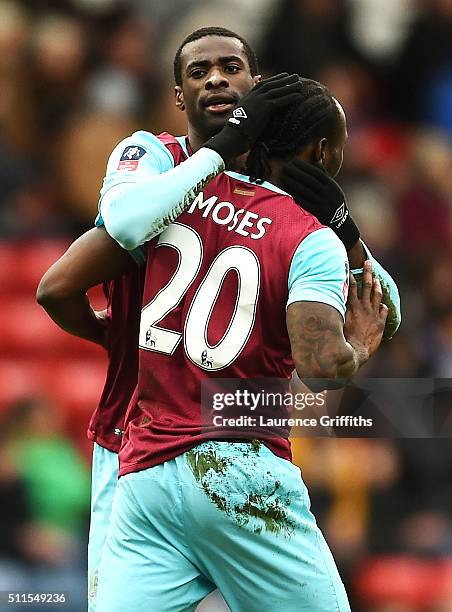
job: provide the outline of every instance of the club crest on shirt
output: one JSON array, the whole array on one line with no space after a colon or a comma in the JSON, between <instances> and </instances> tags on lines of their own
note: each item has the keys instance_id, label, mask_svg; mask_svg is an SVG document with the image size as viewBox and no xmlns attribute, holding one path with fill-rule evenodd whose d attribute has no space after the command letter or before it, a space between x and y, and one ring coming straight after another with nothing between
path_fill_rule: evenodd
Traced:
<instances>
[{"instance_id":1,"label":"club crest on shirt","mask_svg":"<svg viewBox=\"0 0 452 612\"><path fill-rule=\"evenodd\" d=\"M138 167L139 161L146 153L146 149L136 145L132 145L125 148L122 154L118 165L117 170L136 171Z\"/></svg>"}]
</instances>

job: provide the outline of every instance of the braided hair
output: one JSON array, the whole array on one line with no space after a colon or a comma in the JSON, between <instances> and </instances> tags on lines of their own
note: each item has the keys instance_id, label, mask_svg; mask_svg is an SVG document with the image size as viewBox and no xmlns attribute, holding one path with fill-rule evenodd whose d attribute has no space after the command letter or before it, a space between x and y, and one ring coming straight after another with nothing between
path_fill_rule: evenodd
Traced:
<instances>
[{"instance_id":1,"label":"braided hair","mask_svg":"<svg viewBox=\"0 0 452 612\"><path fill-rule=\"evenodd\" d=\"M281 114L271 119L263 135L251 150L246 161L245 172L253 182L261 183L269 178L271 174L270 160L275 158L280 159L289 159L295 156L301 149L314 141L315 139L325 137L334 142L338 137L340 126L340 113L334 98L324 85L316 81L299 77L303 87L302 98L282 111Z\"/></svg>"}]
</instances>

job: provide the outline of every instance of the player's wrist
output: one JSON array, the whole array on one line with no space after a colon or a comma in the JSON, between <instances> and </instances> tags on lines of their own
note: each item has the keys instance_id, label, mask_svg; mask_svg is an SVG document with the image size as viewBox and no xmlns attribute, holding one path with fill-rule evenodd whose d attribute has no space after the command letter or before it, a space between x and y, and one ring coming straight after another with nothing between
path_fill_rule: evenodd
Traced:
<instances>
[{"instance_id":1,"label":"player's wrist","mask_svg":"<svg viewBox=\"0 0 452 612\"><path fill-rule=\"evenodd\" d=\"M106 311L96 311L90 306L89 316L87 319L85 332L84 336L85 338L106 349L107 348L108 328L108 322Z\"/></svg>"},{"instance_id":2,"label":"player's wrist","mask_svg":"<svg viewBox=\"0 0 452 612\"><path fill-rule=\"evenodd\" d=\"M355 247L358 242L360 238L360 234L359 229L347 210L347 216L342 224L330 225L344 245L347 252L351 250Z\"/></svg>"},{"instance_id":3,"label":"player's wrist","mask_svg":"<svg viewBox=\"0 0 452 612\"><path fill-rule=\"evenodd\" d=\"M220 132L208 140L203 146L213 150L221 156L225 164L249 150L251 144L241 131L227 124Z\"/></svg>"},{"instance_id":4,"label":"player's wrist","mask_svg":"<svg viewBox=\"0 0 452 612\"><path fill-rule=\"evenodd\" d=\"M369 258L367 255L362 242L360 238L347 252L348 259L351 271L354 273L357 271L362 273L365 260Z\"/></svg>"},{"instance_id":5,"label":"player's wrist","mask_svg":"<svg viewBox=\"0 0 452 612\"><path fill-rule=\"evenodd\" d=\"M370 357L369 347L361 341L352 337L347 338L347 343L353 352L354 358L356 365L356 369L358 369L368 361Z\"/></svg>"}]
</instances>

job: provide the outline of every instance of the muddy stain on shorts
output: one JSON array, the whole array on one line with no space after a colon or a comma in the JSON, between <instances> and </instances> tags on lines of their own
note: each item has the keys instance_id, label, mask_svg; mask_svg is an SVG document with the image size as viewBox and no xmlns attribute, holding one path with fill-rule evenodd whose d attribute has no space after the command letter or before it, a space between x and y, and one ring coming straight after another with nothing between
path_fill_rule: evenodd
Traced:
<instances>
[{"instance_id":1,"label":"muddy stain on shorts","mask_svg":"<svg viewBox=\"0 0 452 612\"><path fill-rule=\"evenodd\" d=\"M270 471L264 471L260 465L262 460L259 454L262 443L254 439L251 443L241 444L240 449L236 447L233 456L229 453L221 454L218 445L203 445L186 453L188 464L195 478L205 493L218 509L224 512L238 525L257 533L266 531L291 537L296 527L296 523L290 515L291 494L282 492L281 482L273 477Z\"/></svg>"}]
</instances>

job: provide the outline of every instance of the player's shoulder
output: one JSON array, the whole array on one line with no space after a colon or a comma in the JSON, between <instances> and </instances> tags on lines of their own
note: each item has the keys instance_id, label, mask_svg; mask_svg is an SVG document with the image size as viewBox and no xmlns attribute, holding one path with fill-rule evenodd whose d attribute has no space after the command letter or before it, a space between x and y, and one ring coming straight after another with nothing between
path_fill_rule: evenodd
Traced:
<instances>
[{"instance_id":1,"label":"player's shoulder","mask_svg":"<svg viewBox=\"0 0 452 612\"><path fill-rule=\"evenodd\" d=\"M163 171L167 170L174 166L174 158L163 141L157 136L151 132L143 130L139 130L128 136L119 142L112 151L109 161L109 170L136 170L138 167L147 166L147 162Z\"/></svg>"},{"instance_id":2,"label":"player's shoulder","mask_svg":"<svg viewBox=\"0 0 452 612\"><path fill-rule=\"evenodd\" d=\"M268 181L260 183L253 182L246 176L236 172L227 171L223 174L226 175L232 183L231 187L231 191L236 194L249 195L258 206L262 206L271 217L286 231L302 237L312 232L325 227L314 215L307 211L297 204L291 195L279 187Z\"/></svg>"},{"instance_id":3,"label":"player's shoulder","mask_svg":"<svg viewBox=\"0 0 452 612\"><path fill-rule=\"evenodd\" d=\"M176 165L188 158L190 154L186 136L174 136L166 132L161 132L157 137L159 140L166 148L171 154L173 158Z\"/></svg>"},{"instance_id":4,"label":"player's shoulder","mask_svg":"<svg viewBox=\"0 0 452 612\"><path fill-rule=\"evenodd\" d=\"M157 135L151 132L143 130L139 130L125 138L118 144L116 148L125 147L142 147L146 152L166 151L166 147L165 145L173 142L177 142L177 140L169 134L165 133Z\"/></svg>"},{"instance_id":5,"label":"player's shoulder","mask_svg":"<svg viewBox=\"0 0 452 612\"><path fill-rule=\"evenodd\" d=\"M160 142L166 146L171 145L181 146L181 140L185 138L186 137L177 137L167 132L161 132L156 136Z\"/></svg>"},{"instance_id":6,"label":"player's shoulder","mask_svg":"<svg viewBox=\"0 0 452 612\"><path fill-rule=\"evenodd\" d=\"M151 149L156 147L159 149L176 147L188 156L188 151L186 139L186 136L175 136L167 132L162 132L158 134L143 130L140 130L135 132L130 136L126 138L123 142L129 144L138 144Z\"/></svg>"},{"instance_id":7,"label":"player's shoulder","mask_svg":"<svg viewBox=\"0 0 452 612\"><path fill-rule=\"evenodd\" d=\"M285 210L291 210L298 216L316 219L313 215L298 205L290 194L279 187L268 181L259 182L259 183L251 181L249 177L243 174L233 171L226 171L223 174L230 178L228 179L235 184L242 184L247 192L253 193L254 197L260 200L264 199L276 209Z\"/></svg>"},{"instance_id":8,"label":"player's shoulder","mask_svg":"<svg viewBox=\"0 0 452 612\"><path fill-rule=\"evenodd\" d=\"M347 253L344 245L334 231L330 228L319 224L315 229L308 234L300 241L299 250L306 252L311 250L324 253L326 258L330 258L336 256L347 259Z\"/></svg>"}]
</instances>

